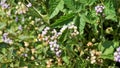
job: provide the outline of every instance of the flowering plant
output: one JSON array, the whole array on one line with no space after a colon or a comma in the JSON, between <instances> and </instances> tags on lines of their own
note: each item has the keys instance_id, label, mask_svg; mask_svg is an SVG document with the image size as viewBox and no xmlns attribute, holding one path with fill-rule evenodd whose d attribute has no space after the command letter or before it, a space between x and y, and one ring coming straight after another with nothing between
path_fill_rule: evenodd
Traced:
<instances>
[{"instance_id":1,"label":"flowering plant","mask_svg":"<svg viewBox=\"0 0 120 68\"><path fill-rule=\"evenodd\" d=\"M69 68L84 68L88 67L89 68L93 67L98 68L96 67L107 68L112 68L119 67L120 59L120 49L119 45L120 37L120 30L119 32L120 26L120 1L118 0L0 0L0 54L0 68L60 68L58 67L64 68L68 67Z\"/></svg>"}]
</instances>

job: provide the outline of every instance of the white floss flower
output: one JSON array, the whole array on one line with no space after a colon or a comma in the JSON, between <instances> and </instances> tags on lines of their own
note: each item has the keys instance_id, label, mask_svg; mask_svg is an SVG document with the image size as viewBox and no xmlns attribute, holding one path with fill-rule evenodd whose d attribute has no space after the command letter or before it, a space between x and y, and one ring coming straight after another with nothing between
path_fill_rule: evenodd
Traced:
<instances>
[{"instance_id":1,"label":"white floss flower","mask_svg":"<svg viewBox=\"0 0 120 68\"><path fill-rule=\"evenodd\" d=\"M96 7L95 5L95 10L97 14L102 13L105 7L102 5L97 5Z\"/></svg>"},{"instance_id":2,"label":"white floss flower","mask_svg":"<svg viewBox=\"0 0 120 68\"><path fill-rule=\"evenodd\" d=\"M52 46L54 45L50 45L50 48L54 47Z\"/></svg>"},{"instance_id":3,"label":"white floss flower","mask_svg":"<svg viewBox=\"0 0 120 68\"><path fill-rule=\"evenodd\" d=\"M59 36L63 34L60 32L56 35Z\"/></svg>"},{"instance_id":4,"label":"white floss flower","mask_svg":"<svg viewBox=\"0 0 120 68\"><path fill-rule=\"evenodd\" d=\"M50 40L49 44L52 45L55 43L51 41Z\"/></svg>"},{"instance_id":5,"label":"white floss flower","mask_svg":"<svg viewBox=\"0 0 120 68\"><path fill-rule=\"evenodd\" d=\"M67 28L69 29L73 29L74 27L74 25L71 25Z\"/></svg>"},{"instance_id":6,"label":"white floss flower","mask_svg":"<svg viewBox=\"0 0 120 68\"><path fill-rule=\"evenodd\" d=\"M69 26L65 25L60 29L61 30L59 31L63 33L66 28L67 30L67 27Z\"/></svg>"},{"instance_id":7,"label":"white floss flower","mask_svg":"<svg viewBox=\"0 0 120 68\"><path fill-rule=\"evenodd\" d=\"M47 33L47 31L42 31L42 36L46 35Z\"/></svg>"},{"instance_id":8,"label":"white floss flower","mask_svg":"<svg viewBox=\"0 0 120 68\"><path fill-rule=\"evenodd\" d=\"M91 63L92 64L96 62L96 60L92 60Z\"/></svg>"},{"instance_id":9,"label":"white floss flower","mask_svg":"<svg viewBox=\"0 0 120 68\"><path fill-rule=\"evenodd\" d=\"M54 50L53 46L51 49L50 47L51 51L55 51Z\"/></svg>"},{"instance_id":10,"label":"white floss flower","mask_svg":"<svg viewBox=\"0 0 120 68\"><path fill-rule=\"evenodd\" d=\"M73 26L75 27L72 29L77 30L77 26Z\"/></svg>"},{"instance_id":11,"label":"white floss flower","mask_svg":"<svg viewBox=\"0 0 120 68\"><path fill-rule=\"evenodd\" d=\"M47 27L43 30L46 31L50 30L50 27Z\"/></svg>"},{"instance_id":12,"label":"white floss flower","mask_svg":"<svg viewBox=\"0 0 120 68\"><path fill-rule=\"evenodd\" d=\"M30 2L25 6L29 7L33 6L32 5Z\"/></svg>"}]
</instances>

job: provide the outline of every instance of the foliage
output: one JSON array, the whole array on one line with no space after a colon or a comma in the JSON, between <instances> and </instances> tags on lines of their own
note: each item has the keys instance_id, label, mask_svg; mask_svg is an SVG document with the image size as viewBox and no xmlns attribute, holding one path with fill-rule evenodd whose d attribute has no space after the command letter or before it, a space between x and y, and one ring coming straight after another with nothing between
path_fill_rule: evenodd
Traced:
<instances>
[{"instance_id":1,"label":"foliage","mask_svg":"<svg viewBox=\"0 0 120 68\"><path fill-rule=\"evenodd\" d=\"M91 67L96 68L100 67L103 68L113 68L117 67L116 62L114 58L114 53L119 46L120 36L120 1L118 0L1 0L0 3L0 50L1 48L0 55L0 68L43 68L47 67L58 68L91 68Z\"/></svg>"}]
</instances>

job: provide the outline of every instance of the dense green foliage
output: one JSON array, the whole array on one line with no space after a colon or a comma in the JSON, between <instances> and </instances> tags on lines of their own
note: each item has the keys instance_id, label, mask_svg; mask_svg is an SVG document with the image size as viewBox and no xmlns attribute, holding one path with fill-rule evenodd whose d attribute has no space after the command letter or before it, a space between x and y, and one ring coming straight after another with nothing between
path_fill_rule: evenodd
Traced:
<instances>
[{"instance_id":1,"label":"dense green foliage","mask_svg":"<svg viewBox=\"0 0 120 68\"><path fill-rule=\"evenodd\" d=\"M117 67L114 56L114 53L119 46L120 44L120 0L0 0L0 68L50 68L48 67L55 68L115 68Z\"/></svg>"}]
</instances>

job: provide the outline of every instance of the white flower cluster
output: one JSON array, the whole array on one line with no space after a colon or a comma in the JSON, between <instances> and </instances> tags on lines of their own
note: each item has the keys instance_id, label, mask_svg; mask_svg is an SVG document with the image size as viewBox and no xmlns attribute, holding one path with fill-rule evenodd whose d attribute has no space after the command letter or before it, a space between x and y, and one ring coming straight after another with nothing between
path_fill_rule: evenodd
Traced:
<instances>
[{"instance_id":1,"label":"white flower cluster","mask_svg":"<svg viewBox=\"0 0 120 68\"><path fill-rule=\"evenodd\" d=\"M114 53L114 59L115 61L120 63L120 47L118 47Z\"/></svg>"},{"instance_id":2,"label":"white flower cluster","mask_svg":"<svg viewBox=\"0 0 120 68\"><path fill-rule=\"evenodd\" d=\"M4 33L2 37L3 42L10 44L14 43L13 42L13 40L12 40L8 37L8 33Z\"/></svg>"},{"instance_id":3,"label":"white flower cluster","mask_svg":"<svg viewBox=\"0 0 120 68\"><path fill-rule=\"evenodd\" d=\"M71 36L75 36L79 34L78 30L77 32L77 27L73 24L67 24L69 25L65 25L60 29L59 33L56 29L52 29L51 31L50 27L45 27L41 34L38 35L38 37L39 41L43 41L47 42L50 47L51 51L55 52L56 56L59 57L61 56L61 52L62 52L60 49L60 45L58 43L58 39L66 29L71 30L72 30L71 35Z\"/></svg>"},{"instance_id":4,"label":"white flower cluster","mask_svg":"<svg viewBox=\"0 0 120 68\"><path fill-rule=\"evenodd\" d=\"M103 62L101 61L100 61L97 59L100 55L102 53L95 50L91 50L93 51L90 51L91 56L90 61L91 59L91 64L98 62Z\"/></svg>"},{"instance_id":5,"label":"white flower cluster","mask_svg":"<svg viewBox=\"0 0 120 68\"><path fill-rule=\"evenodd\" d=\"M61 52L62 52L59 47L59 44L57 44L57 40L53 40L55 41L50 41L49 43L51 51L54 51L57 57L60 57L61 56Z\"/></svg>"},{"instance_id":6,"label":"white flower cluster","mask_svg":"<svg viewBox=\"0 0 120 68\"><path fill-rule=\"evenodd\" d=\"M72 31L71 36L75 36L79 34L79 32L77 30L77 25L76 27L73 23L68 25L68 29L73 29L73 33Z\"/></svg>"},{"instance_id":7,"label":"white flower cluster","mask_svg":"<svg viewBox=\"0 0 120 68\"><path fill-rule=\"evenodd\" d=\"M90 61L91 59L91 64L95 63L96 61L95 50L93 50L90 52L91 56Z\"/></svg>"},{"instance_id":8,"label":"white flower cluster","mask_svg":"<svg viewBox=\"0 0 120 68\"><path fill-rule=\"evenodd\" d=\"M28 10L28 9L23 3L19 2L18 1L18 6L16 6L17 12L16 10L15 14L23 14L27 12Z\"/></svg>"},{"instance_id":9,"label":"white flower cluster","mask_svg":"<svg viewBox=\"0 0 120 68\"><path fill-rule=\"evenodd\" d=\"M6 2L6 0L1 0L0 2L0 6L4 9L8 8L9 6Z\"/></svg>"}]
</instances>

